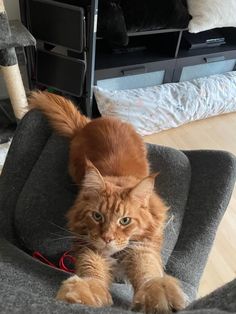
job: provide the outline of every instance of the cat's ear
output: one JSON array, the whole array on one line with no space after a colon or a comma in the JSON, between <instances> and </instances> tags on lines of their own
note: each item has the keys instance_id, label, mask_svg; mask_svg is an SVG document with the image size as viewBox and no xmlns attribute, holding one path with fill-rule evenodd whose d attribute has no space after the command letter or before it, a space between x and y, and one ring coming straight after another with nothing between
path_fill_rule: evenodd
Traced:
<instances>
[{"instance_id":1,"label":"cat's ear","mask_svg":"<svg viewBox=\"0 0 236 314\"><path fill-rule=\"evenodd\" d=\"M85 166L86 164L85 172L85 176L82 184L83 188L86 188L89 193L89 191L100 192L105 189L105 183L102 176L99 171L92 163L90 160L86 159L86 161Z\"/></svg>"},{"instance_id":2,"label":"cat's ear","mask_svg":"<svg viewBox=\"0 0 236 314\"><path fill-rule=\"evenodd\" d=\"M130 192L130 197L135 200L139 202L140 202L141 205L146 207L153 192L155 181L155 179L158 174L157 172L156 174L154 174L145 178L136 185Z\"/></svg>"}]
</instances>

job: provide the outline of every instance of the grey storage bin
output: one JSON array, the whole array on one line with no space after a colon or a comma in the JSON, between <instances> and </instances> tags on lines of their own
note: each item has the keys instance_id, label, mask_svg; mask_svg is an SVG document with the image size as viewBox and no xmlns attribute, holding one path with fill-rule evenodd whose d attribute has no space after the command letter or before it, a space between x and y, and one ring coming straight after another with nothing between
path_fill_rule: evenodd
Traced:
<instances>
[{"instance_id":1,"label":"grey storage bin","mask_svg":"<svg viewBox=\"0 0 236 314\"><path fill-rule=\"evenodd\" d=\"M198 78L208 76L210 75L221 74L232 71L234 70L236 63L236 59L231 59L229 60L225 60L208 63L196 65L188 66L184 67L181 74L180 78L180 82L195 79L193 78Z\"/></svg>"},{"instance_id":2,"label":"grey storage bin","mask_svg":"<svg viewBox=\"0 0 236 314\"><path fill-rule=\"evenodd\" d=\"M95 75L95 85L105 89L112 90L120 90L127 89L144 88L150 86L160 85L161 84L171 82L173 74L172 67L173 69L173 61L171 60L160 62L153 62L131 66L118 67L109 69L96 70Z\"/></svg>"}]
</instances>

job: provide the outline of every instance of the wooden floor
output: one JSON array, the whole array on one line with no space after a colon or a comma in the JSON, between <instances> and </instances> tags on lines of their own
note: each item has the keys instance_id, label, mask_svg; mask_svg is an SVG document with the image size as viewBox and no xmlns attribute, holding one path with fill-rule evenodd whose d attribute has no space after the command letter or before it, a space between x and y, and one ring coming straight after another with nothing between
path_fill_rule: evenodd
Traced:
<instances>
[{"instance_id":1,"label":"wooden floor","mask_svg":"<svg viewBox=\"0 0 236 314\"><path fill-rule=\"evenodd\" d=\"M236 155L236 113L232 113L225 115L219 116L204 120L191 123L178 128L165 131L151 136L145 137L145 141L171 147L182 149L217 149L230 151ZM214 245L209 258L208 263L201 281L199 292L199 296L203 296L214 290L216 288L228 282L236 277L236 189L235 189L230 203L218 231Z\"/></svg>"}]
</instances>

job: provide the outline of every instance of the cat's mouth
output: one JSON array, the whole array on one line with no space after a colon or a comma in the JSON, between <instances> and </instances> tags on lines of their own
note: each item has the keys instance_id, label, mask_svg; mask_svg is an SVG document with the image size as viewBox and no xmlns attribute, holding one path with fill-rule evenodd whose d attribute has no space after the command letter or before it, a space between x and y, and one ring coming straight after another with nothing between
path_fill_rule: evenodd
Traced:
<instances>
[{"instance_id":1,"label":"cat's mouth","mask_svg":"<svg viewBox=\"0 0 236 314\"><path fill-rule=\"evenodd\" d=\"M104 241L99 241L95 244L95 248L99 250L102 254L109 256L113 255L118 252L123 250L127 245L118 245L113 241L109 243L105 243Z\"/></svg>"}]
</instances>

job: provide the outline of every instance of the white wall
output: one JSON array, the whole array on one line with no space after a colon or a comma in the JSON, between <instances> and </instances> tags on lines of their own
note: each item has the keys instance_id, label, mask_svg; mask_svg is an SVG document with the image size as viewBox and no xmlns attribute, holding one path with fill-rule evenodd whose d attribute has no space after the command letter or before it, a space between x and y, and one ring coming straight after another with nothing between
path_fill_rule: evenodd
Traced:
<instances>
[{"instance_id":1,"label":"white wall","mask_svg":"<svg viewBox=\"0 0 236 314\"><path fill-rule=\"evenodd\" d=\"M12 20L13 19L20 19L19 1L20 0L4 0L5 9L6 9L8 16L8 18Z\"/></svg>"}]
</instances>

